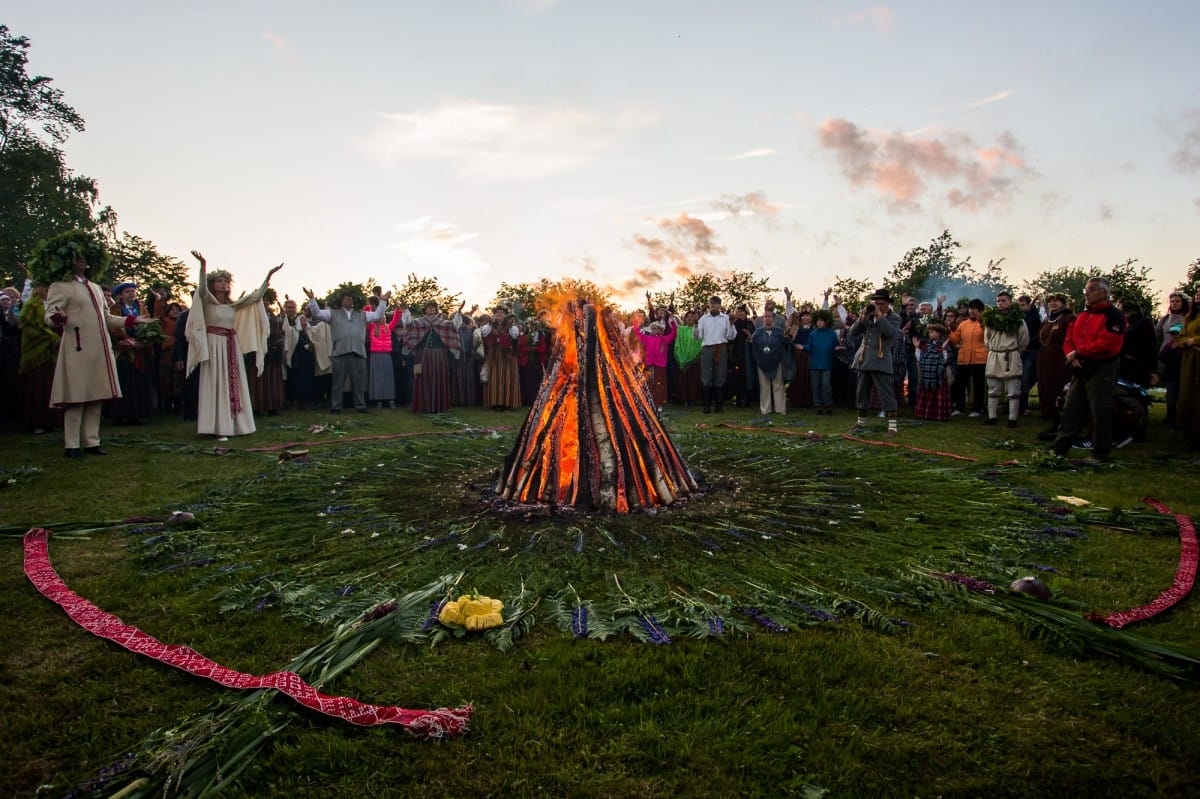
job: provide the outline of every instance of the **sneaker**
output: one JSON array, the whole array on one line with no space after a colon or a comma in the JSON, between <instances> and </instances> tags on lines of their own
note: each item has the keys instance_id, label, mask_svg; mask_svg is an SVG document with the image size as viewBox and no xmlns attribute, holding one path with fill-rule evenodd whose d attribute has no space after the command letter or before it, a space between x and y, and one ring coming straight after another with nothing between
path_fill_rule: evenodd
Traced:
<instances>
[{"instance_id":1,"label":"sneaker","mask_svg":"<svg viewBox=\"0 0 1200 799\"><path fill-rule=\"evenodd\" d=\"M1125 447L1134 441L1133 437L1130 436L1115 444L1115 448L1120 449Z\"/></svg>"},{"instance_id":2,"label":"sneaker","mask_svg":"<svg viewBox=\"0 0 1200 799\"><path fill-rule=\"evenodd\" d=\"M957 410L955 410L951 412L950 416L953 417L962 416L964 412Z\"/></svg>"},{"instance_id":3,"label":"sneaker","mask_svg":"<svg viewBox=\"0 0 1200 799\"><path fill-rule=\"evenodd\" d=\"M969 419L970 418L979 418L983 415L979 412L973 411L968 414Z\"/></svg>"},{"instance_id":4,"label":"sneaker","mask_svg":"<svg viewBox=\"0 0 1200 799\"><path fill-rule=\"evenodd\" d=\"M1075 442L1072 446L1075 448L1090 451L1093 446L1093 442L1089 439L1084 439Z\"/></svg>"}]
</instances>

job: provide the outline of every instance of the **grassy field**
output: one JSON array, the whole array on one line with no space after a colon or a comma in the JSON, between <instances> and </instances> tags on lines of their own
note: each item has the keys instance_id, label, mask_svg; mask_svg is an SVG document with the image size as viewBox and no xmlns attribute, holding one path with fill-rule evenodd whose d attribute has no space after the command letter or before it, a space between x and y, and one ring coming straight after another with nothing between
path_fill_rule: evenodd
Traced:
<instances>
[{"instance_id":1,"label":"grassy field","mask_svg":"<svg viewBox=\"0 0 1200 799\"><path fill-rule=\"evenodd\" d=\"M1138 504L1150 494L1182 513L1196 514L1196 456L1156 421L1150 442L1120 450L1108 468L1072 467L1040 458L1033 418L1013 432L965 419L929 425L904 417L898 442L927 452L843 440L851 416L792 411L772 429L748 410L666 412L669 430L706 489L705 495L659 514L540 517L493 513L486 495L522 421L519 415L459 409L437 419L395 410L336 416L337 430L308 431L336 417L299 411L261 420L257 435L220 445L172 418L103 431L110 457L68 461L57 437L0 435L1 581L0 707L4 722L0 796L61 796L83 786L110 793L130 779L104 771L137 754L136 768L171 765L207 751L221 770L245 766L223 791L228 796L916 797L1200 795L1200 724L1195 712L1197 670L1147 653L1164 644L1194 655L1200 643L1200 609L1195 598L1113 640L1082 618L1143 605L1171 585L1180 551L1176 523ZM358 728L303 711L283 699L255 701L120 649L85 632L33 589L23 574L19 532L34 525L52 528L50 559L71 589L163 641L188 645L224 664L254 674L277 670L377 603L455 575L457 586L533 607L510 649L481 638L419 630L429 605L423 600L370 655L323 687L327 692L415 709L475 704L470 732L454 741L418 741L396 728ZM197 514L193 530L110 523L133 516L163 517L176 509ZM1055 591L1047 605L1008 594L1009 582L1035 574ZM574 606L588 607L592 638L575 638L566 624ZM949 573L989 581L997 592L978 595L938 576ZM281 462L278 451L249 450L308 441L309 458ZM1079 511L1063 506L1062 494L1092 502ZM656 646L648 619L672 640ZM249 740L254 757L229 760ZM866 438L882 440L883 421Z\"/></svg>"}]
</instances>

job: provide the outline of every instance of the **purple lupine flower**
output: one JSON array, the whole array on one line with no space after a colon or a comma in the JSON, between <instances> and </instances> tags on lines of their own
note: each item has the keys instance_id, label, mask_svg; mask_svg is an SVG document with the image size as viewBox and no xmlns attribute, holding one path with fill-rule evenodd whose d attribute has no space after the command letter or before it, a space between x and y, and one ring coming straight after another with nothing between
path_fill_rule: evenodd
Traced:
<instances>
[{"instance_id":1,"label":"purple lupine flower","mask_svg":"<svg viewBox=\"0 0 1200 799\"><path fill-rule=\"evenodd\" d=\"M671 639L652 614L638 614L637 618L640 625L647 635L647 642L657 645L666 645L671 643Z\"/></svg>"},{"instance_id":2,"label":"purple lupine flower","mask_svg":"<svg viewBox=\"0 0 1200 799\"><path fill-rule=\"evenodd\" d=\"M777 622L762 612L756 607L747 606L736 609L741 613L749 618L770 632L780 634L790 632L789 628Z\"/></svg>"},{"instance_id":3,"label":"purple lupine flower","mask_svg":"<svg viewBox=\"0 0 1200 799\"><path fill-rule=\"evenodd\" d=\"M254 608L255 612L261 613L274 603L275 596L273 593L266 596L258 602Z\"/></svg>"},{"instance_id":4,"label":"purple lupine flower","mask_svg":"<svg viewBox=\"0 0 1200 799\"><path fill-rule=\"evenodd\" d=\"M959 585L972 592L977 593L993 592L995 588L993 585L985 581L960 574L952 573L946 573L939 576L948 581Z\"/></svg>"},{"instance_id":5,"label":"purple lupine flower","mask_svg":"<svg viewBox=\"0 0 1200 799\"><path fill-rule=\"evenodd\" d=\"M897 617L893 618L888 618L890 622L900 627L905 628L912 627L911 622L902 618Z\"/></svg>"},{"instance_id":6,"label":"purple lupine flower","mask_svg":"<svg viewBox=\"0 0 1200 799\"><path fill-rule=\"evenodd\" d=\"M586 637L588 633L588 611L586 606L579 605L573 608L571 614L571 630L574 638L580 639Z\"/></svg>"},{"instance_id":7,"label":"purple lupine flower","mask_svg":"<svg viewBox=\"0 0 1200 799\"><path fill-rule=\"evenodd\" d=\"M1055 567L1047 565L1036 563L1031 563L1030 566L1034 569L1039 571L1053 573L1057 573L1058 571Z\"/></svg>"},{"instance_id":8,"label":"purple lupine flower","mask_svg":"<svg viewBox=\"0 0 1200 799\"><path fill-rule=\"evenodd\" d=\"M795 606L817 621L840 623L840 618L833 614L819 609L803 603L797 602L792 600L788 600L788 604Z\"/></svg>"},{"instance_id":9,"label":"purple lupine flower","mask_svg":"<svg viewBox=\"0 0 1200 799\"><path fill-rule=\"evenodd\" d=\"M722 635L725 631L725 625L723 620L720 616L712 615L708 615L706 619L710 635Z\"/></svg>"},{"instance_id":10,"label":"purple lupine flower","mask_svg":"<svg viewBox=\"0 0 1200 799\"><path fill-rule=\"evenodd\" d=\"M421 628L421 632L427 632L439 623L440 614L448 599L444 597L442 599L432 602L430 606L428 615Z\"/></svg>"}]
</instances>

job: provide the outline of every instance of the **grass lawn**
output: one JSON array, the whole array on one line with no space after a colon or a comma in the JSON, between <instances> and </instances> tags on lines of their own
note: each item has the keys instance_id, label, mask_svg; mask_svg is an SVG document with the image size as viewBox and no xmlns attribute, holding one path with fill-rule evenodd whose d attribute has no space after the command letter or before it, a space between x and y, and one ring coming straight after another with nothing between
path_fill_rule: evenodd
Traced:
<instances>
[{"instance_id":1,"label":"grass lawn","mask_svg":"<svg viewBox=\"0 0 1200 799\"><path fill-rule=\"evenodd\" d=\"M436 419L387 409L364 416L293 412L260 420L257 435L219 444L173 418L102 431L110 457L66 461L58 437L0 434L0 523L9 533L0 549L2 796L61 796L90 783L104 796L150 766L160 780L191 759L230 779L222 794L236 797L361 796L779 797L1200 796L1200 721L1195 713L1200 607L1195 596L1114 638L1083 618L1144 605L1172 585L1180 550L1176 521L1138 504L1148 494L1183 514L1197 513L1197 457L1156 418L1150 440L1118 451L1111 467L1073 467L1041 459L1033 416L1014 431L965 419L923 424L903 414L899 442L928 452L841 439L853 416L792 411L772 428L748 410L727 408L723 415L668 409L666 426L706 489L704 495L657 514L538 516L494 513L485 499L522 417L466 408ZM452 740L418 741L395 727L359 728L306 711L283 698L250 698L127 652L86 632L34 590L22 571L21 530L49 526L51 562L72 590L166 643L185 644L229 667L260 675L280 669L380 602L429 586L440 597L442 577L531 610L511 643L423 628L430 597L402 608L369 655L321 686L325 692L414 709L475 705L469 733ZM1049 604L1009 593L1009 582L1033 574L1054 590ZM194 529L112 522L134 516L163 518L176 509L196 513ZM976 594L939 576L947 573L988 581L996 593ZM309 457L282 461L278 451L248 451L308 441ZM587 636L572 634L581 607L588 610ZM166 790L185 795L196 771ZM882 441L883 420L875 420L867 439ZM1090 501L1078 511L1058 496Z\"/></svg>"}]
</instances>

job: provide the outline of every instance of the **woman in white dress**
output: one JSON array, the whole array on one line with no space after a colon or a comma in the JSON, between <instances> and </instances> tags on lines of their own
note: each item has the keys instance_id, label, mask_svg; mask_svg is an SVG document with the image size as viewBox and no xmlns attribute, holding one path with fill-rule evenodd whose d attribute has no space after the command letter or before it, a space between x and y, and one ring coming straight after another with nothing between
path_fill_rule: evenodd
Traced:
<instances>
[{"instance_id":1,"label":"woman in white dress","mask_svg":"<svg viewBox=\"0 0 1200 799\"><path fill-rule=\"evenodd\" d=\"M252 434L256 430L242 355L254 352L260 372L266 350L269 325L262 297L272 275L282 267L282 263L269 271L261 286L250 294L231 300L232 276L225 270L207 271L206 260L198 251L191 251L200 263L198 287L194 294L187 322L188 354L187 374L199 367L198 434L213 435L224 441L228 436Z\"/></svg>"}]
</instances>

